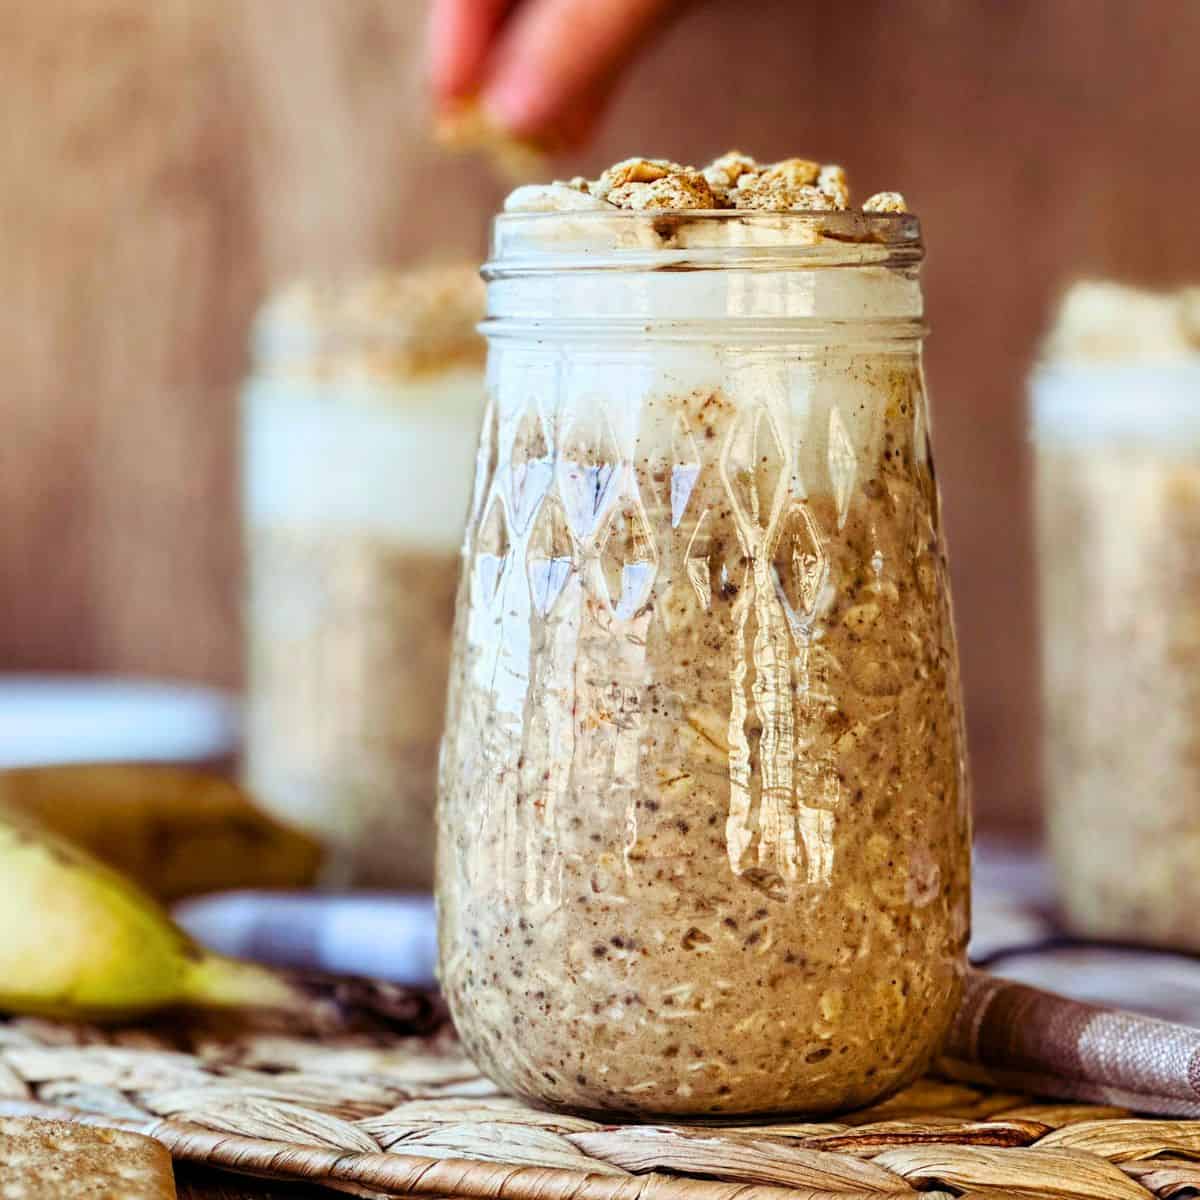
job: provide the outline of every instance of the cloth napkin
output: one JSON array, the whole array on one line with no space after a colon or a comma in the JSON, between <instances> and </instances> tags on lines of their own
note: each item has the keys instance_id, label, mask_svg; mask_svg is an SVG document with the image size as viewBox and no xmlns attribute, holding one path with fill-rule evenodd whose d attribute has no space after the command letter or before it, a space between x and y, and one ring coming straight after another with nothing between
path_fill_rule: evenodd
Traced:
<instances>
[{"instance_id":1,"label":"cloth napkin","mask_svg":"<svg viewBox=\"0 0 1200 1200\"><path fill-rule=\"evenodd\" d=\"M1070 999L974 970L968 976L964 997L943 1050L938 1070L954 1078L1050 1097L1118 1105L1142 1112L1183 1117L1200 1117L1200 1029L1112 1008Z\"/></svg>"}]
</instances>

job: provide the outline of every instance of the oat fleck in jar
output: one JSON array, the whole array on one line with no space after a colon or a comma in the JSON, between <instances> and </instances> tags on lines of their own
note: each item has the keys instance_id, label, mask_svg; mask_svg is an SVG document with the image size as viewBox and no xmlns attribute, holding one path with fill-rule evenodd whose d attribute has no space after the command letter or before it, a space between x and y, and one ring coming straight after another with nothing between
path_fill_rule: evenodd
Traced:
<instances>
[{"instance_id":1,"label":"oat fleck in jar","mask_svg":"<svg viewBox=\"0 0 1200 1200\"><path fill-rule=\"evenodd\" d=\"M328 883L427 888L432 884L434 784L448 670L458 559L483 402L483 342L474 328L483 311L483 288L473 267L437 268L287 289L265 307L255 331L255 369L244 393L243 485L245 514L247 687L246 776L257 797L276 814L317 834L328 847Z\"/></svg>"},{"instance_id":2,"label":"oat fleck in jar","mask_svg":"<svg viewBox=\"0 0 1200 1200\"><path fill-rule=\"evenodd\" d=\"M957 662L921 371L920 229L913 216L843 211L640 211L575 201L577 211L509 212L495 221L489 280L489 395L465 557L440 784L438 883L442 980L460 1033L477 1062L499 1085L536 1101L587 1110L685 1114L836 1110L865 1104L909 1081L928 1064L958 1001L968 926L969 831Z\"/></svg>"},{"instance_id":3,"label":"oat fleck in jar","mask_svg":"<svg viewBox=\"0 0 1200 1200\"><path fill-rule=\"evenodd\" d=\"M1046 823L1064 920L1073 931L1089 936L1200 951L1200 563L1200 288L1176 294L1154 294L1109 283L1079 283L1067 294L1032 385L1045 738L1044 753Z\"/></svg>"}]
</instances>

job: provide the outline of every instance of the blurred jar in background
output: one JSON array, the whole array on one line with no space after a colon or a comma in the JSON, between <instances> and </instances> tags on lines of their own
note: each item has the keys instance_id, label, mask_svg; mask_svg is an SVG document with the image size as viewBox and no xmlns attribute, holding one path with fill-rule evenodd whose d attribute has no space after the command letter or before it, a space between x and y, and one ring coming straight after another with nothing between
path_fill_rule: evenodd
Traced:
<instances>
[{"instance_id":1,"label":"blurred jar in background","mask_svg":"<svg viewBox=\"0 0 1200 1200\"><path fill-rule=\"evenodd\" d=\"M483 397L483 344L474 327L483 314L483 288L473 268L456 267L368 277L335 286L297 285L272 298L260 315L254 339L255 368L244 392L243 486L248 590L246 607L247 679L246 778L265 807L319 836L328 846L330 884L427 889L432 880L434 780L442 723L461 535L468 505Z\"/></svg>"},{"instance_id":2,"label":"blurred jar in background","mask_svg":"<svg viewBox=\"0 0 1200 1200\"><path fill-rule=\"evenodd\" d=\"M1200 567L1200 288L1173 294L1146 293L1112 284L1082 283L1068 293L1032 384L1045 727L1046 824L1065 921L1078 934L1200 950Z\"/></svg>"}]
</instances>

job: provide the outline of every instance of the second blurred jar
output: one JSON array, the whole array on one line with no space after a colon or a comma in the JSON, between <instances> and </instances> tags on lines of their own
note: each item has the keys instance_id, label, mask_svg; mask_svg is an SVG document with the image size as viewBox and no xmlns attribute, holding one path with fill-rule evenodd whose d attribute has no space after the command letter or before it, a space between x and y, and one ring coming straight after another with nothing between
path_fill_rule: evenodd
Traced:
<instances>
[{"instance_id":1,"label":"second blurred jar","mask_svg":"<svg viewBox=\"0 0 1200 1200\"><path fill-rule=\"evenodd\" d=\"M247 779L266 807L323 838L329 850L329 883L428 888L431 881L435 766L442 722L460 538L469 498L482 396L482 343L474 329L483 312L483 289L473 269L462 267L373 276L334 286L295 286L267 303L255 335L255 369L244 396L244 491L247 568Z\"/></svg>"},{"instance_id":2,"label":"second blurred jar","mask_svg":"<svg viewBox=\"0 0 1200 1200\"><path fill-rule=\"evenodd\" d=\"M1067 295L1033 386L1044 705L1047 828L1065 920L1072 929L1087 936L1200 949L1200 655L1200 291L1161 296L1109 284L1079 284Z\"/></svg>"}]
</instances>

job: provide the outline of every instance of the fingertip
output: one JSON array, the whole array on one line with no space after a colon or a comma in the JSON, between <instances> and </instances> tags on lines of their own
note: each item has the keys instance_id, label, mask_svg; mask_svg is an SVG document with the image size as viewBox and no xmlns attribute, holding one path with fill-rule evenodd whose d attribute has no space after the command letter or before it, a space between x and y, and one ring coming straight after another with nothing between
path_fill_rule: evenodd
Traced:
<instances>
[{"instance_id":1,"label":"fingertip","mask_svg":"<svg viewBox=\"0 0 1200 1200\"><path fill-rule=\"evenodd\" d=\"M536 80L523 70L510 70L500 74L489 81L480 98L481 106L490 121L510 133L524 135L538 132L544 121L543 105Z\"/></svg>"}]
</instances>

